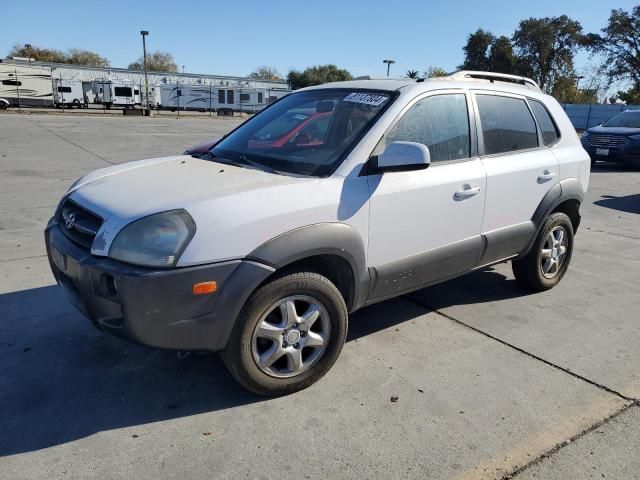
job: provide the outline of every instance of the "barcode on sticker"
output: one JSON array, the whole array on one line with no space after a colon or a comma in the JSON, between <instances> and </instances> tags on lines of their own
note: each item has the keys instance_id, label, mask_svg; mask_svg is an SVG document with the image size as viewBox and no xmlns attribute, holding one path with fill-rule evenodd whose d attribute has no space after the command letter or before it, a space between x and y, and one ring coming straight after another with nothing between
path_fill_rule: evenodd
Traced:
<instances>
[{"instance_id":1,"label":"barcode on sticker","mask_svg":"<svg viewBox=\"0 0 640 480\"><path fill-rule=\"evenodd\" d=\"M365 104L375 106L379 106L384 103L387 99L387 97L383 95L370 94L366 93L360 93L354 92L345 97L342 101L357 103Z\"/></svg>"}]
</instances>

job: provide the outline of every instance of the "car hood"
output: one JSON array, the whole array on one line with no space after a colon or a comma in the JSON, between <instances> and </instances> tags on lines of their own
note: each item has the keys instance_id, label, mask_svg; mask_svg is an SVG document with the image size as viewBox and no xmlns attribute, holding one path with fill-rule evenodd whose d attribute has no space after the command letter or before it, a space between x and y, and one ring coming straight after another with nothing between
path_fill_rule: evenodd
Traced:
<instances>
[{"instance_id":1,"label":"car hood","mask_svg":"<svg viewBox=\"0 0 640 480\"><path fill-rule=\"evenodd\" d=\"M606 134L626 136L640 134L640 128L618 127L608 127L600 125L599 126L593 127L587 130L587 134Z\"/></svg>"},{"instance_id":2,"label":"car hood","mask_svg":"<svg viewBox=\"0 0 640 480\"><path fill-rule=\"evenodd\" d=\"M175 209L185 209L196 222L196 232L179 265L196 264L219 260L242 256L256 246L252 242L269 240L278 234L309 222L335 221L337 205L340 198L340 189L334 180L278 175L255 169L239 167L186 156L178 156L129 163L96 171L82 178L70 190L68 197L79 205L102 217L104 221L91 248L93 255L106 256L113 240L119 231L130 222L152 214ZM211 257L212 245L216 245L216 255Z\"/></svg>"}]
</instances>

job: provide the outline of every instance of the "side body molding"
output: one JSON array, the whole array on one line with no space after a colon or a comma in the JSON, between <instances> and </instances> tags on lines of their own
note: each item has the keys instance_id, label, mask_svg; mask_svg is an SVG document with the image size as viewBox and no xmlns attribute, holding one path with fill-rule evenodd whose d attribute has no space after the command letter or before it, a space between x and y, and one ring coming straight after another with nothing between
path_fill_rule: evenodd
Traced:
<instances>
[{"instance_id":1,"label":"side body molding","mask_svg":"<svg viewBox=\"0 0 640 480\"><path fill-rule=\"evenodd\" d=\"M580 182L575 178L569 178L561 181L552 187L543 198L532 217L532 221L535 227L535 233L526 249L522 252L520 256L526 255L530 250L542 227L544 219L560 204L568 200L576 200L580 205L584 199L584 193Z\"/></svg>"},{"instance_id":2,"label":"side body molding","mask_svg":"<svg viewBox=\"0 0 640 480\"><path fill-rule=\"evenodd\" d=\"M278 269L300 260L319 255L334 255L342 258L348 262L352 270L354 290L352 299L348 307L351 312L362 306L366 300L369 278L366 262L365 246L359 233L352 227L344 223L332 222L314 224L295 229L280 235L266 242L251 252L247 258L270 266Z\"/></svg>"}]
</instances>

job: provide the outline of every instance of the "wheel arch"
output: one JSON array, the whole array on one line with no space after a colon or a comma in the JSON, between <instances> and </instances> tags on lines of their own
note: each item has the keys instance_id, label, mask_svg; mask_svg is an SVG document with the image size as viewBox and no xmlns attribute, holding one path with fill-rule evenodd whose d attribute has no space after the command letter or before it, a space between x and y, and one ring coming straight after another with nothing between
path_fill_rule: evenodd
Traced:
<instances>
[{"instance_id":1,"label":"wheel arch","mask_svg":"<svg viewBox=\"0 0 640 480\"><path fill-rule=\"evenodd\" d=\"M567 214L571 220L574 232L577 231L580 221L580 216L579 209L584 197L582 186L578 179L574 178L568 178L559 182L552 187L543 198L533 215L531 219L535 227L535 233L524 251L518 256L520 258L529 252L540 232L545 220L551 213L560 212Z\"/></svg>"},{"instance_id":2,"label":"wheel arch","mask_svg":"<svg viewBox=\"0 0 640 480\"><path fill-rule=\"evenodd\" d=\"M263 282L268 281L275 275L294 270L310 270L323 275L333 282L340 291L350 312L363 305L366 299L368 280L368 272L366 265L365 247L359 233L352 227L346 224L337 222L316 224L292 230L266 242L250 253L247 258L273 267L276 271Z\"/></svg>"}]
</instances>

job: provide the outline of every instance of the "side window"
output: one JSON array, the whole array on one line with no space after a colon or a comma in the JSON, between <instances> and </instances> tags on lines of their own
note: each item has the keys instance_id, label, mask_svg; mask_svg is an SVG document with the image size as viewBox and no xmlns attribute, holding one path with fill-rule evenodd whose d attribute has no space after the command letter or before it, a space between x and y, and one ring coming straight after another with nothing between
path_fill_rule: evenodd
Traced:
<instances>
[{"instance_id":1,"label":"side window","mask_svg":"<svg viewBox=\"0 0 640 480\"><path fill-rule=\"evenodd\" d=\"M223 90L218 90L218 103L223 104L225 103L225 91Z\"/></svg>"},{"instance_id":2,"label":"side window","mask_svg":"<svg viewBox=\"0 0 640 480\"><path fill-rule=\"evenodd\" d=\"M538 147L538 137L535 122L524 100L516 98L491 95L479 94L475 96L478 106L484 142L485 154L495 154Z\"/></svg>"},{"instance_id":3,"label":"side window","mask_svg":"<svg viewBox=\"0 0 640 480\"><path fill-rule=\"evenodd\" d=\"M556 125L546 107L540 102L529 98L529 103L538 123L539 126L542 131L544 140L547 145L552 145L557 141L560 135Z\"/></svg>"},{"instance_id":4,"label":"side window","mask_svg":"<svg viewBox=\"0 0 640 480\"><path fill-rule=\"evenodd\" d=\"M435 162L468 158L470 154L469 120L465 94L447 94L431 96L419 101L410 108L388 134L386 138L386 146L395 141L407 141L425 144L429 148L431 161Z\"/></svg>"},{"instance_id":5,"label":"side window","mask_svg":"<svg viewBox=\"0 0 640 480\"><path fill-rule=\"evenodd\" d=\"M227 90L227 103L229 104L233 104L234 102L234 91L232 90Z\"/></svg>"}]
</instances>

